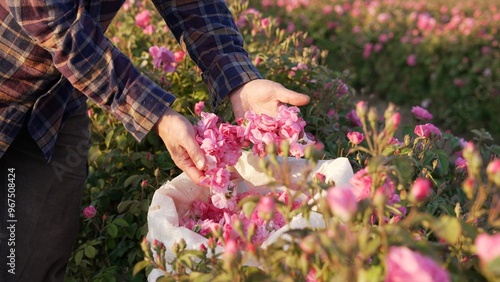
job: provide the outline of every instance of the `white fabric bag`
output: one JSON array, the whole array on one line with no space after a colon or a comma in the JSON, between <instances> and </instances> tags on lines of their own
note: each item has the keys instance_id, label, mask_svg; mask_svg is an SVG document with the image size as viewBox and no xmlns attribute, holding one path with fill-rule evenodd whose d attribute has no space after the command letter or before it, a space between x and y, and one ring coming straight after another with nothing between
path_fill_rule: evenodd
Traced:
<instances>
[{"instance_id":1,"label":"white fabric bag","mask_svg":"<svg viewBox=\"0 0 500 282\"><path fill-rule=\"evenodd\" d=\"M208 239L186 228L179 225L179 220L188 211L195 200L207 201L210 197L208 188L194 184L184 172L177 177L161 186L154 194L148 213L148 230L147 239L151 242L155 240L161 241L167 248L165 256L166 261L172 261L174 257L171 247L181 239L185 239L188 249L199 249L201 244L207 244ZM250 152L245 151L234 168L242 178L233 181L240 193L249 190L265 193L269 191L265 186L274 180L267 176L259 167L259 157L255 156ZM347 158L338 158L331 160L320 160L308 175L308 180L318 172L324 174L327 182L333 181L338 185L347 184L353 175L353 170ZM264 243L262 247L270 245L286 231L291 228L322 227L323 222L320 214L312 213L309 221L299 216L293 219L290 225L275 231ZM303 179L303 173L309 162L304 159L287 158L291 174L291 183L297 183ZM148 277L148 281L154 281L163 274L160 270L154 269ZM282 158L278 157L279 163L283 162Z\"/></svg>"}]
</instances>

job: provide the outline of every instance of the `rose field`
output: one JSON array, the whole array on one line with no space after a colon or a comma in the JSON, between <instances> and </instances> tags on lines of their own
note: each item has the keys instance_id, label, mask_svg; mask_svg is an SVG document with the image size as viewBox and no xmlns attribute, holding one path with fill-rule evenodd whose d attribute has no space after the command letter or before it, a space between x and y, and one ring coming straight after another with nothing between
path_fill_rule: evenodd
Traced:
<instances>
[{"instance_id":1,"label":"rose field","mask_svg":"<svg viewBox=\"0 0 500 282\"><path fill-rule=\"evenodd\" d=\"M298 92L310 95L311 103L302 107L281 106L276 118L247 112L244 119L235 120L229 102L214 110L200 71L172 35L150 1L128 0L107 32L108 38L146 74L166 90L178 96L173 108L190 119L195 127L198 142L209 160L204 187L193 184L175 165L160 138L152 132L138 143L110 113L89 102L93 145L89 157L89 174L83 203L79 237L68 266L66 281L437 281L500 281L500 118L500 1L366 0L227 1L251 58L263 76Z\"/></svg>"}]
</instances>

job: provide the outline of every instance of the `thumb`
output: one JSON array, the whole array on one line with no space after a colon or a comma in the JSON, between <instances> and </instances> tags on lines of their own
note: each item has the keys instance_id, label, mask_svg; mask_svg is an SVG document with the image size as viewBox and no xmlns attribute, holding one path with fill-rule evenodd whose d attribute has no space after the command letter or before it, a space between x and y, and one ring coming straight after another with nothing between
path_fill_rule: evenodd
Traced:
<instances>
[{"instance_id":1,"label":"thumb","mask_svg":"<svg viewBox=\"0 0 500 282\"><path fill-rule=\"evenodd\" d=\"M296 92L295 92L284 87L277 91L277 98L280 102L293 105L296 106L301 106L306 105L310 102L310 97L307 95Z\"/></svg>"}]
</instances>

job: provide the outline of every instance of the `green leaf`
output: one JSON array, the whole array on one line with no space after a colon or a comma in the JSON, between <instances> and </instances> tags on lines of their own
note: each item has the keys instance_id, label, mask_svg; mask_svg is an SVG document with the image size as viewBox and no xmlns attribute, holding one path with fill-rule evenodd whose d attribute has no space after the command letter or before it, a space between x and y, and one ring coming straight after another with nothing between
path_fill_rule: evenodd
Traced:
<instances>
[{"instance_id":1,"label":"green leaf","mask_svg":"<svg viewBox=\"0 0 500 282\"><path fill-rule=\"evenodd\" d=\"M130 176L125 180L123 186L124 184L124 188L126 188L132 184L133 182L138 181L140 180L141 176L135 174Z\"/></svg>"},{"instance_id":2,"label":"green leaf","mask_svg":"<svg viewBox=\"0 0 500 282\"><path fill-rule=\"evenodd\" d=\"M439 151L436 151L439 164L440 169L441 167L442 172L444 175L448 173L449 167L449 156L446 152L442 150L437 150Z\"/></svg>"},{"instance_id":3,"label":"green leaf","mask_svg":"<svg viewBox=\"0 0 500 282\"><path fill-rule=\"evenodd\" d=\"M107 232L112 238L116 238L118 233L118 228L115 224L111 223L107 226Z\"/></svg>"},{"instance_id":4,"label":"green leaf","mask_svg":"<svg viewBox=\"0 0 500 282\"><path fill-rule=\"evenodd\" d=\"M439 238L443 239L447 242L452 245L457 243L462 230L461 225L458 219L454 217L450 216L443 216L433 222L431 226L432 229Z\"/></svg>"},{"instance_id":5,"label":"green leaf","mask_svg":"<svg viewBox=\"0 0 500 282\"><path fill-rule=\"evenodd\" d=\"M133 276L137 275L138 273L144 269L149 265L149 261L147 261L143 260L138 262L134 265L133 272Z\"/></svg>"},{"instance_id":6,"label":"green leaf","mask_svg":"<svg viewBox=\"0 0 500 282\"><path fill-rule=\"evenodd\" d=\"M109 130L106 136L105 141L106 148L109 148L110 146L111 140L114 134L114 130L110 130L110 132Z\"/></svg>"},{"instance_id":7,"label":"green leaf","mask_svg":"<svg viewBox=\"0 0 500 282\"><path fill-rule=\"evenodd\" d=\"M75 263L78 265L80 265L81 261L82 261L83 255L84 254L83 250L81 250L77 252L74 259L75 259Z\"/></svg>"},{"instance_id":8,"label":"green leaf","mask_svg":"<svg viewBox=\"0 0 500 282\"><path fill-rule=\"evenodd\" d=\"M129 224L125 219L121 218L117 218L113 220L113 224L114 224L121 227L128 227L129 225Z\"/></svg>"},{"instance_id":9,"label":"green leaf","mask_svg":"<svg viewBox=\"0 0 500 282\"><path fill-rule=\"evenodd\" d=\"M117 207L118 213L123 213L131 206L134 201L133 200L129 200L127 201L123 201L119 203Z\"/></svg>"},{"instance_id":10,"label":"green leaf","mask_svg":"<svg viewBox=\"0 0 500 282\"><path fill-rule=\"evenodd\" d=\"M85 256L91 259L93 259L95 257L96 253L96 249L92 246L88 245L90 246L86 246L84 250Z\"/></svg>"}]
</instances>

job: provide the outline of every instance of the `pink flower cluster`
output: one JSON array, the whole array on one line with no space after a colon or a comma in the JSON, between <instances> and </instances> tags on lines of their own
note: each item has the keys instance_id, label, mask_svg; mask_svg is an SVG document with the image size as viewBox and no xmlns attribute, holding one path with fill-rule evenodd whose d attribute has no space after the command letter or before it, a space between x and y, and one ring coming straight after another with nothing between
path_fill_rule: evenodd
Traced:
<instances>
[{"instance_id":1,"label":"pink flower cluster","mask_svg":"<svg viewBox=\"0 0 500 282\"><path fill-rule=\"evenodd\" d=\"M151 19L151 15L149 10L143 10L135 16L135 21L136 25L143 29L144 34L151 35L154 33L154 26L150 23Z\"/></svg>"},{"instance_id":2,"label":"pink flower cluster","mask_svg":"<svg viewBox=\"0 0 500 282\"><path fill-rule=\"evenodd\" d=\"M300 111L298 107L281 105L278 109L278 113L275 118L265 115L258 115L251 111L245 112L244 119L237 121L245 130L245 138L253 144L252 149L254 154L261 156L266 156L265 145L274 144L278 149L283 141L288 141L290 145L290 155L298 158L303 157L306 146L316 143L311 137L304 133L304 129L306 122L297 115ZM280 155L283 153L278 151Z\"/></svg>"},{"instance_id":3,"label":"pink flower cluster","mask_svg":"<svg viewBox=\"0 0 500 282\"><path fill-rule=\"evenodd\" d=\"M355 197L358 202L367 199L384 198L387 205L394 206L402 201L396 191L395 185L389 177L380 172L378 173L383 177L381 183L374 183L372 175L368 171L368 167L365 168L356 172L350 181L352 191ZM385 221L391 223L395 223L401 220L402 216L406 214L406 208L403 206L396 208L400 211L401 215L396 214L392 214L390 218L384 218ZM372 189L374 189L372 196Z\"/></svg>"},{"instance_id":4,"label":"pink flower cluster","mask_svg":"<svg viewBox=\"0 0 500 282\"><path fill-rule=\"evenodd\" d=\"M194 110L202 117L194 127L196 131L196 138L206 156L208 165L204 171L206 177L200 184L210 187L212 194L212 204L221 209L226 208L235 209L236 193L233 189L227 166L234 166L241 155L243 144L251 143L253 153L260 156L266 156L265 146L273 143L278 149L283 140L290 144L289 154L297 158L304 156L305 146L315 143L304 133L305 121L297 115L301 111L296 107L278 106L278 115L274 118L264 114L259 115L251 111L246 112L243 119L238 120L238 125L233 125L227 122L223 123L216 114L201 112L203 105L197 103ZM284 154L279 149L278 154Z\"/></svg>"},{"instance_id":5,"label":"pink flower cluster","mask_svg":"<svg viewBox=\"0 0 500 282\"><path fill-rule=\"evenodd\" d=\"M203 236L207 236L212 232L222 231L223 242L234 242L240 247L244 247L248 245L260 246L273 232L283 227L286 223L284 217L276 208L276 201L281 202L287 205L291 202L290 194L282 191L278 192L272 192L262 196L250 216L248 217L239 209L217 208L209 202L195 201L186 215L181 218L180 225L190 229L198 233ZM236 207L240 201L246 197L257 196L257 194L250 192L246 192L235 197ZM292 202L292 209L296 209L302 205L305 201L296 200ZM250 236L250 242L246 239ZM242 235L239 231L243 231Z\"/></svg>"},{"instance_id":6,"label":"pink flower cluster","mask_svg":"<svg viewBox=\"0 0 500 282\"><path fill-rule=\"evenodd\" d=\"M212 203L218 208L234 208L234 196L228 199L226 196L230 191L231 185L230 178L230 174L227 169L227 166L233 166L237 163L238 159L241 155L242 144L245 139L244 134L244 129L239 126L221 122L218 116L212 113L200 112L201 118L195 128L197 134L196 138L207 159L208 164L204 172L207 177L200 184L209 186L212 193Z\"/></svg>"}]
</instances>

